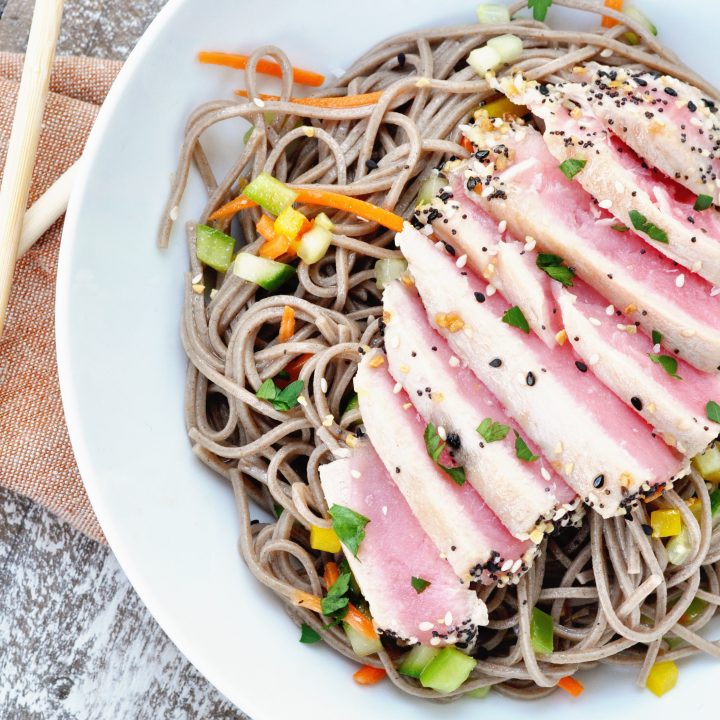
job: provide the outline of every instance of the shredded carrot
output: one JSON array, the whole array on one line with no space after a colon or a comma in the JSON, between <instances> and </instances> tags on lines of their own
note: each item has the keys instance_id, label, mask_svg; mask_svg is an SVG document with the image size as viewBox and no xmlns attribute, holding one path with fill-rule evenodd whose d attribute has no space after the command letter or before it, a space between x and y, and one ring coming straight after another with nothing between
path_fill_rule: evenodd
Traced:
<instances>
[{"instance_id":1,"label":"shredded carrot","mask_svg":"<svg viewBox=\"0 0 720 720\"><path fill-rule=\"evenodd\" d=\"M661 488L661 489L657 491L651 495L645 498L644 502L647 504L652 502L662 496L664 492L664 488Z\"/></svg>"},{"instance_id":2,"label":"shredded carrot","mask_svg":"<svg viewBox=\"0 0 720 720\"><path fill-rule=\"evenodd\" d=\"M344 96L310 98L292 97L287 101L297 104L315 107L334 108L353 108L376 104L382 96L382 91ZM258 96L261 100L269 102L278 101L282 98L278 96L259 93ZM247 90L236 90L235 95L242 97L248 97Z\"/></svg>"},{"instance_id":3,"label":"shredded carrot","mask_svg":"<svg viewBox=\"0 0 720 720\"><path fill-rule=\"evenodd\" d=\"M377 683L386 677L386 672L384 668L377 668L366 664L353 674L353 678L359 685L372 685Z\"/></svg>"},{"instance_id":4,"label":"shredded carrot","mask_svg":"<svg viewBox=\"0 0 720 720\"><path fill-rule=\"evenodd\" d=\"M236 69L245 70L250 56L246 55L209 51L200 51L197 58L201 63L225 66ZM299 84L315 87L321 86L325 80L323 75L307 70L293 67L293 81ZM257 72L275 77L282 78L282 68L278 63L261 58L256 65Z\"/></svg>"},{"instance_id":5,"label":"shredded carrot","mask_svg":"<svg viewBox=\"0 0 720 720\"><path fill-rule=\"evenodd\" d=\"M558 686L574 697L579 697L584 691L584 686L577 680L571 676L565 676L558 681Z\"/></svg>"},{"instance_id":6,"label":"shredded carrot","mask_svg":"<svg viewBox=\"0 0 720 720\"><path fill-rule=\"evenodd\" d=\"M257 204L243 195L240 195L226 204L212 214L209 218L209 220L227 219L239 212L249 208L257 206Z\"/></svg>"},{"instance_id":7,"label":"shredded carrot","mask_svg":"<svg viewBox=\"0 0 720 720\"><path fill-rule=\"evenodd\" d=\"M281 235L277 235L272 239L267 241L258 249L258 254L262 257L274 260L287 253L287 254L294 255L294 251L291 243L289 239Z\"/></svg>"},{"instance_id":8,"label":"shredded carrot","mask_svg":"<svg viewBox=\"0 0 720 720\"><path fill-rule=\"evenodd\" d=\"M279 333L279 342L285 342L291 338L295 331L295 313L293 308L286 305L284 308Z\"/></svg>"},{"instance_id":9,"label":"shredded carrot","mask_svg":"<svg viewBox=\"0 0 720 720\"><path fill-rule=\"evenodd\" d=\"M604 0L604 5L609 8L619 12L621 12L623 7L623 0ZM602 16L602 27L607 28L611 28L619 24L619 21L614 18L607 16Z\"/></svg>"},{"instance_id":10,"label":"shredded carrot","mask_svg":"<svg viewBox=\"0 0 720 720\"><path fill-rule=\"evenodd\" d=\"M403 231L403 217L367 202L356 198L327 191L297 188L297 202L312 205L320 205L347 212L377 223L397 232Z\"/></svg>"},{"instance_id":11,"label":"shredded carrot","mask_svg":"<svg viewBox=\"0 0 720 720\"><path fill-rule=\"evenodd\" d=\"M256 229L259 235L268 241L274 240L277 237L274 229L274 221L267 215L263 214L256 225Z\"/></svg>"},{"instance_id":12,"label":"shredded carrot","mask_svg":"<svg viewBox=\"0 0 720 720\"><path fill-rule=\"evenodd\" d=\"M292 601L296 606L316 612L320 614L322 610L321 603L321 598L317 596L296 589L292 597Z\"/></svg>"},{"instance_id":13,"label":"shredded carrot","mask_svg":"<svg viewBox=\"0 0 720 720\"><path fill-rule=\"evenodd\" d=\"M351 603L349 603L347 612L343 619L344 622L368 639L373 640L379 638L371 619L363 613ZM332 587L339 577L339 570L337 564L333 562L329 562L325 565L324 572L324 579L328 590Z\"/></svg>"},{"instance_id":14,"label":"shredded carrot","mask_svg":"<svg viewBox=\"0 0 720 720\"><path fill-rule=\"evenodd\" d=\"M461 146L468 152L472 154L474 152L474 148L472 142L465 136L464 135L461 141Z\"/></svg>"},{"instance_id":15,"label":"shredded carrot","mask_svg":"<svg viewBox=\"0 0 720 720\"><path fill-rule=\"evenodd\" d=\"M339 568L335 562L329 562L325 565L324 572L324 578L326 585L326 589L330 589L339 578Z\"/></svg>"},{"instance_id":16,"label":"shredded carrot","mask_svg":"<svg viewBox=\"0 0 720 720\"><path fill-rule=\"evenodd\" d=\"M301 370L305 363L313 357L313 353L308 353L300 356L287 365L285 369L289 375L290 382L298 379Z\"/></svg>"}]
</instances>

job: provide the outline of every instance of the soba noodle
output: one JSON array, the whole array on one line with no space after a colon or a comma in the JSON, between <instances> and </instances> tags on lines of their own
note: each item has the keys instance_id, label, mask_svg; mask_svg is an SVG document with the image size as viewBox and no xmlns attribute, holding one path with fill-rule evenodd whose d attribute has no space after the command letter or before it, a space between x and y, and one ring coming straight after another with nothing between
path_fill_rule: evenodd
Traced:
<instances>
[{"instance_id":1,"label":"soba noodle","mask_svg":"<svg viewBox=\"0 0 720 720\"><path fill-rule=\"evenodd\" d=\"M188 433L197 457L232 483L240 519L240 553L255 577L280 597L293 620L314 627L331 647L357 662L385 667L394 685L413 695L447 701L486 684L513 697L534 698L551 693L559 678L601 663L633 666L641 686L659 654L668 661L703 651L720 658L720 646L699 635L720 606L720 530L712 530L708 489L695 472L651 505L640 507L631 518L605 521L589 511L582 527L550 537L533 568L515 585L479 589L490 611L490 625L482 630L475 654L479 661L469 680L453 694L442 696L397 673L390 644L377 656L357 658L341 628L322 629L325 619L292 603L297 590L322 595L321 573L330 555L309 549L310 525L329 527L317 466L349 452L360 416L356 409L342 414L362 347L380 343L381 298L373 267L376 259L398 257L390 230L335 212L336 243L319 263L300 266L293 294L269 295L231 274L223 276L202 268L195 257L193 225L188 230L191 268L187 276L181 339L189 359L185 407ZM642 40L636 47L622 43L623 26L600 32L563 32L526 18L501 26L467 25L416 31L392 37L371 49L318 97L385 91L377 105L348 109L318 108L291 103L291 64L279 48L261 47L252 54L246 72L247 101L215 101L201 106L191 115L159 241L165 246L192 166L200 173L209 194L200 223L258 173L265 170L283 181L361 197L407 217L412 212L420 184L448 156L467 157L457 126L494 93L464 62L469 52L494 35L510 32L523 38L525 51L513 69L531 78L551 81L564 78L575 65L591 60L657 70L691 82L713 98L719 94L635 21L625 21ZM246 118L255 128L229 173L217 180L202 149L203 133L217 124L235 118ZM680 566L670 565L663 542L646 535L649 512L656 507L679 507L693 546L688 561ZM254 395L264 379L273 377L302 355L308 357L298 376L305 382L305 403L289 412L278 412ZM555 653L536 658L530 639L531 612L536 604L551 615L555 624ZM257 102L256 62L265 56L276 60L283 68L279 102ZM262 244L254 228L260 211L252 209L239 214L232 229L250 253ZM297 329L288 342L278 342L278 328L285 305L294 309ZM602 4L577 0L555 0L554 5L612 15ZM678 622L695 596L708 605L689 625ZM274 522L252 520L249 500L278 517ZM703 507L699 524L683 500L698 497ZM520 11L527 3L515 2L510 12Z\"/></svg>"}]
</instances>

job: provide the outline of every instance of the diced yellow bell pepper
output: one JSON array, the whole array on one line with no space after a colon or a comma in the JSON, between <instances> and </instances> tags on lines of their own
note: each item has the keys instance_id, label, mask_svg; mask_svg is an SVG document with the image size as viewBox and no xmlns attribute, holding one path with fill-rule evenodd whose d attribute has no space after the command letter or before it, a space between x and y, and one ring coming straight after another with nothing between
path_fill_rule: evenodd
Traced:
<instances>
[{"instance_id":1,"label":"diced yellow bell pepper","mask_svg":"<svg viewBox=\"0 0 720 720\"><path fill-rule=\"evenodd\" d=\"M341 544L339 539L333 528L324 528L312 525L310 533L310 543L312 548L316 550L332 553L340 552Z\"/></svg>"},{"instance_id":2,"label":"diced yellow bell pepper","mask_svg":"<svg viewBox=\"0 0 720 720\"><path fill-rule=\"evenodd\" d=\"M652 528L652 538L673 537L679 535L682 530L682 519L679 510L674 508L670 509L656 510L651 513L650 524Z\"/></svg>"},{"instance_id":3,"label":"diced yellow bell pepper","mask_svg":"<svg viewBox=\"0 0 720 720\"><path fill-rule=\"evenodd\" d=\"M288 238L292 241L295 241L301 233L310 228L310 224L307 218L301 213L290 206L287 206L274 221L274 228L275 232Z\"/></svg>"},{"instance_id":4,"label":"diced yellow bell pepper","mask_svg":"<svg viewBox=\"0 0 720 720\"><path fill-rule=\"evenodd\" d=\"M674 662L670 661L656 663L652 668L648 676L645 687L658 697L660 697L675 687L679 673L677 666Z\"/></svg>"},{"instance_id":5,"label":"diced yellow bell pepper","mask_svg":"<svg viewBox=\"0 0 720 720\"><path fill-rule=\"evenodd\" d=\"M506 114L510 114L518 117L522 117L528 114L528 109L524 106L520 106L513 103L505 96L484 105L482 109L486 110L490 118L501 118Z\"/></svg>"},{"instance_id":6,"label":"diced yellow bell pepper","mask_svg":"<svg viewBox=\"0 0 720 720\"><path fill-rule=\"evenodd\" d=\"M706 481L713 483L720 483L720 446L714 444L703 453L694 457L693 464L698 471Z\"/></svg>"}]
</instances>

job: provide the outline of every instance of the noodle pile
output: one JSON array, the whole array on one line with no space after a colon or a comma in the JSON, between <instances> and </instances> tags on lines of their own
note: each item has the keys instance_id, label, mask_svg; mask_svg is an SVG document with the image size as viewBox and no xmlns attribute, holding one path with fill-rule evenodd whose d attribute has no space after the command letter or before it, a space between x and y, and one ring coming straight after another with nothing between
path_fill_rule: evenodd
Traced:
<instances>
[{"instance_id":1,"label":"noodle pile","mask_svg":"<svg viewBox=\"0 0 720 720\"><path fill-rule=\"evenodd\" d=\"M195 455L233 483L241 523L240 550L253 575L281 598L294 621L321 630L326 619L292 603L297 590L323 595L322 570L330 555L309 549L309 526L329 527L317 466L348 454L360 418L357 409L341 413L350 394L361 347L380 344L381 292L375 285L374 262L399 256L390 230L335 212L336 241L322 261L310 266L300 263L296 285L270 296L253 284L202 267L195 258L194 227L188 228L191 268L186 279L182 339L188 358L186 422ZM493 92L464 62L469 52L494 35L510 32L523 38L525 51L513 68L532 79L563 80L575 65L598 57L603 63L655 69L693 83L713 98L719 94L635 21L625 21L642 40L637 47L620 42L626 26L596 33L559 31L525 18L504 26L470 25L417 31L393 37L372 48L319 97L385 91L378 105L346 109L315 108L291 103L292 75L288 59L275 47L261 47L252 55L246 71L248 101L219 100L201 106L191 115L159 242L166 245L191 166L197 168L207 187L208 199L200 223L262 170L286 182L358 196L408 217L413 209L420 184L444 159L469 156L461 146L458 126ZM392 643L378 656L356 658L341 627L322 629L322 638L339 652L362 663L385 667L393 684L412 695L447 700L491 683L502 694L531 699L551 693L559 678L601 663L632 665L642 686L659 653L668 661L703 651L720 658L720 646L699 636L720 605L720 529L712 530L708 490L702 478L694 473L652 504L638 508L633 518L604 521L590 510L581 528L566 530L545 541L544 552L517 586L480 588L492 618L474 653L479 662L467 683L447 697L396 673ZM210 127L233 118L246 118L255 128L229 174L217 181L202 149L201 138ZM646 535L649 512L658 507L678 507L693 543L690 558L681 566L670 565L662 542ZM254 396L261 383L306 356L299 377L305 384L305 404L283 414ZM536 659L530 640L530 617L535 604L551 615L555 624L555 653ZM279 101L255 103L258 59L269 56L284 68ZM255 230L258 208L239 213L231 229L247 252L255 252L262 242ZM297 329L288 342L278 342L278 329L285 305L294 309ZM555 5L612 15L602 4L577 0L555 0ZM692 624L677 624L695 596L708 603ZM251 520L249 501L276 515L274 523ZM697 496L703 507L699 523L684 501ZM520 11L527 3L515 2L510 12ZM229 232L230 222L215 226Z\"/></svg>"}]
</instances>

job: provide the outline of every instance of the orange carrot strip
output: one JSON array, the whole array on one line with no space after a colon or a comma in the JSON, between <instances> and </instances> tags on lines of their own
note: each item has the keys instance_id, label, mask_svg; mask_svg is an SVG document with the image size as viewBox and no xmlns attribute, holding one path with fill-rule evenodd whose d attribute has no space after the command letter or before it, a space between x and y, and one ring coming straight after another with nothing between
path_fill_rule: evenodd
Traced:
<instances>
[{"instance_id":1,"label":"orange carrot strip","mask_svg":"<svg viewBox=\"0 0 720 720\"><path fill-rule=\"evenodd\" d=\"M565 676L558 681L558 686L574 697L579 697L584 691L584 686L577 680L571 676Z\"/></svg>"},{"instance_id":2,"label":"orange carrot strip","mask_svg":"<svg viewBox=\"0 0 720 720\"><path fill-rule=\"evenodd\" d=\"M245 70L250 56L245 55L211 51L200 51L197 58L201 63L219 65L241 70ZM293 67L293 81L299 84L315 87L321 86L326 79L323 75L307 70ZM282 69L280 65L270 60L260 59L256 66L257 72L275 77L282 78Z\"/></svg>"},{"instance_id":3,"label":"orange carrot strip","mask_svg":"<svg viewBox=\"0 0 720 720\"><path fill-rule=\"evenodd\" d=\"M604 5L609 8L617 11L621 13L623 6L623 0L604 0ZM619 24L619 21L614 18L607 16L602 16L601 26L605 28L611 28Z\"/></svg>"},{"instance_id":4,"label":"orange carrot strip","mask_svg":"<svg viewBox=\"0 0 720 720\"><path fill-rule=\"evenodd\" d=\"M276 238L276 234L274 230L274 222L268 215L263 214L256 225L256 229L259 235L268 241L274 240Z\"/></svg>"},{"instance_id":5,"label":"orange carrot strip","mask_svg":"<svg viewBox=\"0 0 720 720\"><path fill-rule=\"evenodd\" d=\"M295 313L293 308L286 305L284 307L279 333L279 342L285 342L291 338L295 331Z\"/></svg>"},{"instance_id":6,"label":"orange carrot strip","mask_svg":"<svg viewBox=\"0 0 720 720\"><path fill-rule=\"evenodd\" d=\"M294 255L290 240L282 235L276 235L273 239L265 241L258 251L258 255L265 258L274 260L287 253Z\"/></svg>"},{"instance_id":7,"label":"orange carrot strip","mask_svg":"<svg viewBox=\"0 0 720 720\"><path fill-rule=\"evenodd\" d=\"M297 202L313 205L319 205L329 207L347 212L377 223L397 232L401 231L403 227L403 217L367 202L356 198L327 191L304 189L296 189L298 194Z\"/></svg>"},{"instance_id":8,"label":"orange carrot strip","mask_svg":"<svg viewBox=\"0 0 720 720\"><path fill-rule=\"evenodd\" d=\"M344 96L312 98L302 98L292 97L287 101L297 104L316 107L335 108L352 108L376 104L382 95L382 91ZM281 98L275 95L269 95L260 93L258 96L262 101L279 101ZM235 95L242 97L248 97L247 90L236 90Z\"/></svg>"},{"instance_id":9,"label":"orange carrot strip","mask_svg":"<svg viewBox=\"0 0 720 720\"><path fill-rule=\"evenodd\" d=\"M292 599L293 603L294 604L299 607L319 613L322 611L320 597L298 590L294 592Z\"/></svg>"},{"instance_id":10,"label":"orange carrot strip","mask_svg":"<svg viewBox=\"0 0 720 720\"><path fill-rule=\"evenodd\" d=\"M326 589L330 589L335 583L339 577L339 568L335 562L329 562L325 565L324 572L324 578L326 585Z\"/></svg>"},{"instance_id":11,"label":"orange carrot strip","mask_svg":"<svg viewBox=\"0 0 720 720\"><path fill-rule=\"evenodd\" d=\"M461 141L461 146L470 153L472 154L474 152L474 148L472 142L465 136L464 135Z\"/></svg>"},{"instance_id":12,"label":"orange carrot strip","mask_svg":"<svg viewBox=\"0 0 720 720\"><path fill-rule=\"evenodd\" d=\"M217 210L209 217L209 220L227 219L228 218L243 210L256 206L257 204L242 194Z\"/></svg>"},{"instance_id":13,"label":"orange carrot strip","mask_svg":"<svg viewBox=\"0 0 720 720\"><path fill-rule=\"evenodd\" d=\"M386 672L384 668L377 668L366 664L353 674L353 678L359 685L373 685L385 678Z\"/></svg>"},{"instance_id":14,"label":"orange carrot strip","mask_svg":"<svg viewBox=\"0 0 720 720\"><path fill-rule=\"evenodd\" d=\"M372 620L359 610L351 603L349 603L347 613L343 619L348 625L368 639L375 640L378 636L374 626Z\"/></svg>"}]
</instances>

